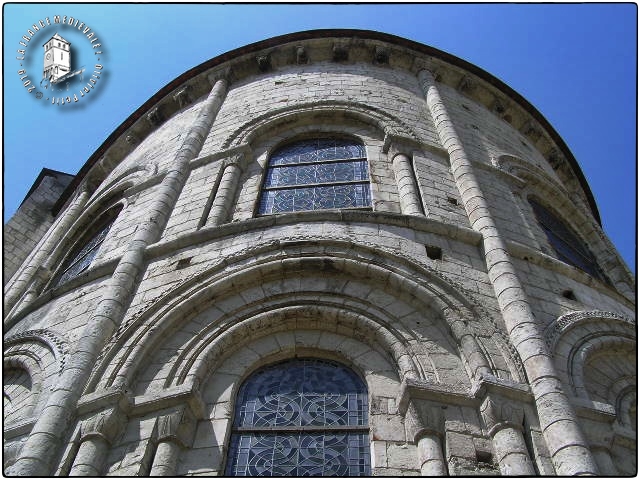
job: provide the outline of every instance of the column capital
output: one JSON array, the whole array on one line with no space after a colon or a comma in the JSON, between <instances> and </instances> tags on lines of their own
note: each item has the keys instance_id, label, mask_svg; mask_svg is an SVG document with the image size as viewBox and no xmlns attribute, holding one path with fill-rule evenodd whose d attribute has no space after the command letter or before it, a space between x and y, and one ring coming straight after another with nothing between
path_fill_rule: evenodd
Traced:
<instances>
[{"instance_id":1,"label":"column capital","mask_svg":"<svg viewBox=\"0 0 640 480\"><path fill-rule=\"evenodd\" d=\"M393 132L388 132L385 134L382 151L387 154L389 158L392 158L399 154L403 154L410 158L412 157L412 152L415 150L421 148L419 142L415 139Z\"/></svg>"},{"instance_id":2,"label":"column capital","mask_svg":"<svg viewBox=\"0 0 640 480\"><path fill-rule=\"evenodd\" d=\"M427 435L435 435L439 437L443 437L444 427L444 417L442 411L443 405L431 402L416 400L410 400L405 416L405 427L408 441L415 443L421 438Z\"/></svg>"},{"instance_id":3,"label":"column capital","mask_svg":"<svg viewBox=\"0 0 640 480\"><path fill-rule=\"evenodd\" d=\"M81 442L90 437L99 437L105 440L110 444L124 427L126 420L125 415L116 407L111 407L96 413L85 419L80 421L80 440Z\"/></svg>"},{"instance_id":4,"label":"column capital","mask_svg":"<svg viewBox=\"0 0 640 480\"><path fill-rule=\"evenodd\" d=\"M195 433L195 429L197 421L190 408L186 406L179 406L169 412L159 416L157 420L157 428L158 442L165 441L174 441L182 447L188 447L192 440Z\"/></svg>"},{"instance_id":5,"label":"column capital","mask_svg":"<svg viewBox=\"0 0 640 480\"><path fill-rule=\"evenodd\" d=\"M512 428L523 431L524 407L520 405L512 400L496 394L488 394L485 398L480 407L480 413L489 435L493 437L495 433L503 428Z\"/></svg>"}]
</instances>

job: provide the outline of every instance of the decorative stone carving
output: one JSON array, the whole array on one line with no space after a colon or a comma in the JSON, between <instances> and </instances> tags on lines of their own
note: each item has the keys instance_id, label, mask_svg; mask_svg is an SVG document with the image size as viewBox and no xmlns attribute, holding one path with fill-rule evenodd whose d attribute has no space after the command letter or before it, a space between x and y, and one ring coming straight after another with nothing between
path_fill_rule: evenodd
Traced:
<instances>
[{"instance_id":1,"label":"decorative stone carving","mask_svg":"<svg viewBox=\"0 0 640 480\"><path fill-rule=\"evenodd\" d=\"M111 443L124 426L125 417L115 406L95 414L88 418L81 421L81 441L89 437L97 436L102 438Z\"/></svg>"},{"instance_id":2,"label":"decorative stone carving","mask_svg":"<svg viewBox=\"0 0 640 480\"><path fill-rule=\"evenodd\" d=\"M462 92L470 93L475 87L475 83L471 77L467 75L463 76L458 85L457 89Z\"/></svg>"},{"instance_id":3,"label":"decorative stone carving","mask_svg":"<svg viewBox=\"0 0 640 480\"><path fill-rule=\"evenodd\" d=\"M158 441L174 441L178 443L183 447L187 447L191 442L195 433L196 419L190 409L186 407L181 407L168 414L163 415L158 418Z\"/></svg>"},{"instance_id":4,"label":"decorative stone carving","mask_svg":"<svg viewBox=\"0 0 640 480\"><path fill-rule=\"evenodd\" d=\"M506 107L504 103L501 99L497 98L496 98L491 107L491 110L495 113L499 115L501 115L505 113L506 109Z\"/></svg>"},{"instance_id":5,"label":"decorative stone carving","mask_svg":"<svg viewBox=\"0 0 640 480\"><path fill-rule=\"evenodd\" d=\"M547 345L553 350L563 331L567 330L577 323L581 323L589 320L600 319L617 321L627 323L630 327L635 328L636 322L632 319L617 313L602 311L576 311L560 316L556 321L551 323L545 330L544 334Z\"/></svg>"},{"instance_id":6,"label":"decorative stone carving","mask_svg":"<svg viewBox=\"0 0 640 480\"><path fill-rule=\"evenodd\" d=\"M528 120L523 125L520 130L524 135L530 138L534 142L540 139L542 133L538 127L534 125L532 121Z\"/></svg>"},{"instance_id":7,"label":"decorative stone carving","mask_svg":"<svg viewBox=\"0 0 640 480\"><path fill-rule=\"evenodd\" d=\"M480 408L480 412L484 423L488 430L492 436L497 429L508 427L514 428L521 430L524 417L524 409L516 404L513 400L504 398L496 395L490 395L485 398Z\"/></svg>"}]
</instances>

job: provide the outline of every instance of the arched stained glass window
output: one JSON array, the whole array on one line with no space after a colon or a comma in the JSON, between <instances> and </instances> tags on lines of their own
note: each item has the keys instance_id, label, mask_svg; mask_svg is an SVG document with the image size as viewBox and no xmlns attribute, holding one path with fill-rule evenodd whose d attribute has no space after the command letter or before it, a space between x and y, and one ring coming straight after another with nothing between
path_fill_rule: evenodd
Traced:
<instances>
[{"instance_id":1,"label":"arched stained glass window","mask_svg":"<svg viewBox=\"0 0 640 480\"><path fill-rule=\"evenodd\" d=\"M548 240L560 260L576 267L595 277L606 281L600 270L594 257L577 235L549 210L533 199L528 199L538 221L544 230Z\"/></svg>"},{"instance_id":2,"label":"arched stained glass window","mask_svg":"<svg viewBox=\"0 0 640 480\"><path fill-rule=\"evenodd\" d=\"M80 274L88 268L95 257L100 247L104 241L119 212L122 207L118 207L102 216L100 220L89 229L89 233L85 235L76 248L67 258L64 262L55 279L51 285L54 287L61 285Z\"/></svg>"},{"instance_id":3,"label":"arched stained glass window","mask_svg":"<svg viewBox=\"0 0 640 480\"><path fill-rule=\"evenodd\" d=\"M226 475L248 476L370 476L370 462L368 426L368 406L366 386L354 372L335 362L313 359L295 359L261 369L253 374L239 390L227 465Z\"/></svg>"},{"instance_id":4,"label":"arched stained glass window","mask_svg":"<svg viewBox=\"0 0 640 480\"><path fill-rule=\"evenodd\" d=\"M297 142L286 146L274 152L270 158L259 205L259 214L270 214L294 211L341 208L350 208L369 207L371 203L368 166L364 146L353 141L338 139L325 138Z\"/></svg>"}]
</instances>

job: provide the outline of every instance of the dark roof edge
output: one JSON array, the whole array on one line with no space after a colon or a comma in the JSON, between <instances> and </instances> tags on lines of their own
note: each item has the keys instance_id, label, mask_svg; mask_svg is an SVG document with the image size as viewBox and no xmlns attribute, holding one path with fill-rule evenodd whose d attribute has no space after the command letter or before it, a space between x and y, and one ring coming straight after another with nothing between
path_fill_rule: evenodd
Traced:
<instances>
[{"instance_id":1,"label":"dark roof edge","mask_svg":"<svg viewBox=\"0 0 640 480\"><path fill-rule=\"evenodd\" d=\"M74 175L65 172L54 170L47 168L43 168L40 172L38 176L35 180L18 207L19 208L31 195L37 188L45 177L51 176L54 177L61 176L74 177ZM62 197L68 194L67 190L73 181L70 182L70 183L61 194L60 197L54 206L55 207ZM57 214L57 212L53 215Z\"/></svg>"},{"instance_id":2,"label":"dark roof edge","mask_svg":"<svg viewBox=\"0 0 640 480\"><path fill-rule=\"evenodd\" d=\"M547 131L569 162L585 193L593 214L600 226L601 220L593 195L586 179L577 161L564 141L542 114L522 96L500 80L484 70L460 58L435 48L414 41L390 34L375 31L354 29L317 29L281 35L243 46L210 59L180 75L158 91L128 117L98 148L87 161L53 207L52 213L56 215L87 173L112 144L144 114L153 106L178 86L201 73L237 57L286 43L324 37L357 37L396 44L442 60L472 73L503 92L515 101L538 121Z\"/></svg>"}]
</instances>

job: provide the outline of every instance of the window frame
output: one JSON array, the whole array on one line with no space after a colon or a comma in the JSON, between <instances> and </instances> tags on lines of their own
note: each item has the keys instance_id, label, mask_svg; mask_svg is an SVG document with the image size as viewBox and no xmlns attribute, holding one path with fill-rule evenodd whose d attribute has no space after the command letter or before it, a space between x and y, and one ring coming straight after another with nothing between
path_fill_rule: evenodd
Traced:
<instances>
[{"instance_id":1,"label":"window frame","mask_svg":"<svg viewBox=\"0 0 640 480\"><path fill-rule=\"evenodd\" d=\"M528 201L538 225L544 233L548 244L553 250L557 259L582 271L597 279L607 282L606 277L600 268L596 258L581 237L553 210L533 197L529 197ZM577 260L570 258L574 256Z\"/></svg>"},{"instance_id":2,"label":"window frame","mask_svg":"<svg viewBox=\"0 0 640 480\"><path fill-rule=\"evenodd\" d=\"M371 183L371 172L365 145L360 139L328 134L317 134L319 135L300 138L281 144L269 154L265 165L257 202L255 209L255 216L264 216L300 212L341 209L372 210L373 202ZM360 197L367 204L342 207L337 206L302 209L295 209L274 211L275 199L267 199L267 192L292 191L306 189L319 189L327 187L340 187L347 185L362 185L363 190L359 192L354 191L356 198L354 203L358 203ZM272 171L283 168L343 164L355 165L359 163L363 164L363 179L324 181L309 183L299 183L286 185L268 185L270 175ZM332 158L314 161L293 161L285 163L271 163L282 151L306 144L326 142L333 141L339 147L357 147L362 150L362 156L343 158ZM311 201L314 206L317 201L316 192L313 192ZM264 207L271 204L270 210ZM319 147L316 151L320 151ZM358 174L354 173L354 177Z\"/></svg>"},{"instance_id":3,"label":"window frame","mask_svg":"<svg viewBox=\"0 0 640 480\"><path fill-rule=\"evenodd\" d=\"M350 450L353 446L351 441L358 438L352 434L361 436L358 440L362 449L354 460L358 461L357 466L363 476L371 476L372 472L370 445L369 406L368 388L365 381L352 368L337 361L313 357L296 357L266 365L254 371L243 380L238 389L234 403L234 414L231 420L228 451L224 472L224 476L234 476L238 458L243 455L241 444L243 437L250 435L252 440L259 442L261 434L273 435L275 441L279 435L289 435L291 439L297 435L298 441L306 434L312 434L346 435L344 450ZM325 424L303 425L268 425L264 426L256 425L242 426L243 414L248 403L252 402L247 391L260 381L259 375L270 370L276 372L283 371L277 369L298 368L300 362L313 362L314 366L319 363L340 369L344 373L353 380L357 390L345 394L355 394L362 402L357 425L329 425ZM248 475L251 466L247 457L247 462L243 476ZM293 468L298 474L298 469L306 467L298 461ZM350 470L357 467L344 462L341 466ZM302 392L298 392L302 403L309 400ZM349 408L347 415L349 423L353 412ZM303 412L301 411L297 419L302 423ZM299 452L303 447L300 442L296 447ZM255 411L250 411L252 424ZM252 446L249 446L246 455L250 455ZM325 398L333 392L324 392ZM273 411L277 415L281 410L277 409ZM272 396L283 395L279 392ZM273 470L269 470L269 474L274 474Z\"/></svg>"}]
</instances>

